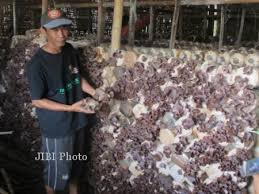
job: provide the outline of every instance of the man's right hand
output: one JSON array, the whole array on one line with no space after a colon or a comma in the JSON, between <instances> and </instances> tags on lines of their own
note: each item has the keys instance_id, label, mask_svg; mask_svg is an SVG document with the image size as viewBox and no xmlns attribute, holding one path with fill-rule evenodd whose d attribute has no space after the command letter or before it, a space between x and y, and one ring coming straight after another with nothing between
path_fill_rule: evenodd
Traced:
<instances>
[{"instance_id":1,"label":"man's right hand","mask_svg":"<svg viewBox=\"0 0 259 194\"><path fill-rule=\"evenodd\" d=\"M94 110L90 110L90 109L83 108L84 106L82 105L86 103L86 100L84 99L81 100L71 105L71 111L74 112L79 112L89 114L94 114L95 112Z\"/></svg>"}]
</instances>

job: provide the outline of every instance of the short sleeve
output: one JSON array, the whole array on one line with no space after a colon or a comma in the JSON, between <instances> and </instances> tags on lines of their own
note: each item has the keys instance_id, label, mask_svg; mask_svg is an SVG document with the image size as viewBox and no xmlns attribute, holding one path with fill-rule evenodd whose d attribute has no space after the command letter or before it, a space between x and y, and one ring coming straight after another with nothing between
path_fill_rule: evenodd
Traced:
<instances>
[{"instance_id":1,"label":"short sleeve","mask_svg":"<svg viewBox=\"0 0 259 194\"><path fill-rule=\"evenodd\" d=\"M75 62L77 65L78 71L79 69L79 74L84 77L88 76L87 75L87 74L84 70L84 68L81 61L80 56L80 51L77 49L73 49L73 53Z\"/></svg>"},{"instance_id":2,"label":"short sleeve","mask_svg":"<svg viewBox=\"0 0 259 194\"><path fill-rule=\"evenodd\" d=\"M43 70L42 72L41 64L35 60L32 60L27 64L26 71L28 81L29 85L29 88L32 100L38 100L43 98L47 92L46 81L44 74Z\"/></svg>"},{"instance_id":3,"label":"short sleeve","mask_svg":"<svg viewBox=\"0 0 259 194\"><path fill-rule=\"evenodd\" d=\"M80 59L79 51L77 50L75 50L75 54L78 66L80 76L83 72L82 69L83 69Z\"/></svg>"}]
</instances>

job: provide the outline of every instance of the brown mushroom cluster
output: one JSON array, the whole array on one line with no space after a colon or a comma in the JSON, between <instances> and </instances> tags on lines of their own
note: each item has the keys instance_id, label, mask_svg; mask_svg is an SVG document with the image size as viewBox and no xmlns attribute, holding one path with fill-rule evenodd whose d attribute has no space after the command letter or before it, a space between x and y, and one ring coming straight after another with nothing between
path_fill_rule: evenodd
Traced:
<instances>
[{"instance_id":1,"label":"brown mushroom cluster","mask_svg":"<svg viewBox=\"0 0 259 194\"><path fill-rule=\"evenodd\" d=\"M33 152L39 149L39 143L40 139L39 134L39 126L37 121L35 108L32 107L29 93L28 86L25 69L26 69L26 64L30 59L35 52L38 47L38 45L32 43L31 40L18 36L13 38L13 48L10 48L9 54L6 57L4 62L4 67L1 71L0 87L2 88L0 95L1 112L0 121L0 131L13 131L24 140L32 149Z\"/></svg>"},{"instance_id":2,"label":"brown mushroom cluster","mask_svg":"<svg viewBox=\"0 0 259 194\"><path fill-rule=\"evenodd\" d=\"M98 78L102 75L102 88L114 94L114 98L97 115L99 123L93 132L91 159L88 164L89 168L89 178L93 183L98 193L232 193L241 193L246 190L247 179L240 176L240 168L243 161L251 158L251 149L255 141L250 131L256 128L256 98L253 88L258 86L257 68L249 66L238 67L227 64L222 65L194 60L181 59L173 57L139 54L135 61L132 57L128 58L130 51L117 51L108 61Z\"/></svg>"},{"instance_id":3,"label":"brown mushroom cluster","mask_svg":"<svg viewBox=\"0 0 259 194\"><path fill-rule=\"evenodd\" d=\"M109 58L104 48L94 48L87 46L79 52L83 68L88 74L83 75L96 87L100 87L113 97L110 101L100 104L91 131L91 149L88 155L87 173L89 182L97 193L214 193L243 193L247 188L247 179L240 176L240 168L243 161L251 157L251 151L254 141L251 131L256 128L256 98L253 88L258 86L258 73L256 68L251 65L235 66L227 63L221 64L210 61L194 60L188 57L178 58L172 54L162 55L160 50L153 50L151 55L119 50ZM29 40L20 40L16 47L11 50L6 67L1 74L0 87L4 88L0 94L1 106L0 119L2 131L11 130L16 130L21 132L22 137L28 141L33 150L38 150L40 145L39 128L34 109L31 105L26 78L25 65L38 47Z\"/></svg>"}]
</instances>

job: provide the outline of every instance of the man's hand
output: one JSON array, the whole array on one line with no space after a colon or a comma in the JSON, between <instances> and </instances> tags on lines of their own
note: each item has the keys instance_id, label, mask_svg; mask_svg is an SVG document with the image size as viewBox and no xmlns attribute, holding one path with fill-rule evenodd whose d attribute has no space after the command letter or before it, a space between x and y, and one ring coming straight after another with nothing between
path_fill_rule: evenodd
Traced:
<instances>
[{"instance_id":1,"label":"man's hand","mask_svg":"<svg viewBox=\"0 0 259 194\"><path fill-rule=\"evenodd\" d=\"M90 109L90 107L88 110L87 106L84 105L87 103L86 99L83 99L71 105L71 108L73 112L80 112L88 114L94 114L95 112L95 111Z\"/></svg>"},{"instance_id":2,"label":"man's hand","mask_svg":"<svg viewBox=\"0 0 259 194\"><path fill-rule=\"evenodd\" d=\"M104 90L100 88L97 88L95 91L95 95L94 93L93 98L99 101L101 101L108 102L110 98L111 97L107 94L106 94Z\"/></svg>"}]
</instances>

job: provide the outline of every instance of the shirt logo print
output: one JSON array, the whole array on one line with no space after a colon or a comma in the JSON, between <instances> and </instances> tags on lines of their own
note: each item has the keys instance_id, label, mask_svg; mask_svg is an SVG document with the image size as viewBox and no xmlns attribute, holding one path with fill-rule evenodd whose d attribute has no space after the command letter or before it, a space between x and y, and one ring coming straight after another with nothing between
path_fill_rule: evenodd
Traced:
<instances>
[{"instance_id":1,"label":"shirt logo print","mask_svg":"<svg viewBox=\"0 0 259 194\"><path fill-rule=\"evenodd\" d=\"M78 74L79 72L78 68L76 67L72 67L72 65L69 65L69 69L71 74Z\"/></svg>"},{"instance_id":2,"label":"shirt logo print","mask_svg":"<svg viewBox=\"0 0 259 194\"><path fill-rule=\"evenodd\" d=\"M67 83L65 87L57 89L58 93L64 95L66 91L68 91L72 90L73 87L79 85L80 85L81 82L79 77L77 77L69 83L68 84Z\"/></svg>"}]
</instances>

